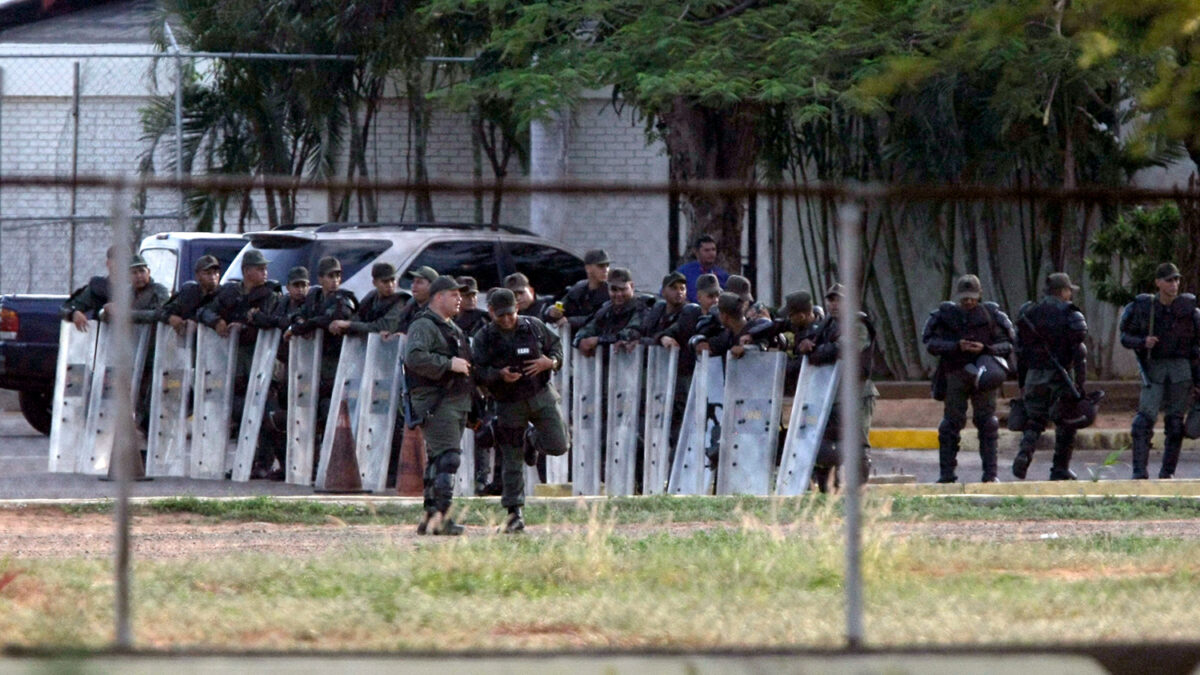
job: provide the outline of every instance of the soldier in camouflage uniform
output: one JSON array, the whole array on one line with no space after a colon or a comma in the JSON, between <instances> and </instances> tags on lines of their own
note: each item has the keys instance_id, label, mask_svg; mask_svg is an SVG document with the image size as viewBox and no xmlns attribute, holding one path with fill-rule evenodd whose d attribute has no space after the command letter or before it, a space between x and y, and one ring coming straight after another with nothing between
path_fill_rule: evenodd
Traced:
<instances>
[{"instance_id":1,"label":"soldier in camouflage uniform","mask_svg":"<svg viewBox=\"0 0 1200 675\"><path fill-rule=\"evenodd\" d=\"M983 482L997 482L997 450L999 426L995 413L997 389L979 389L965 370L984 353L1004 360L1011 353L1014 334L1011 322L994 302L982 302L982 289L978 276L967 274L956 279L953 301L943 303L929 315L923 333L923 340L930 354L939 357L939 366L935 378L935 399L941 393L944 404L944 417L938 428L940 474L938 483L955 483L960 433L965 424L968 401L973 409L973 422L978 432Z\"/></svg>"},{"instance_id":2,"label":"soldier in camouflage uniform","mask_svg":"<svg viewBox=\"0 0 1200 675\"><path fill-rule=\"evenodd\" d=\"M160 320L170 325L181 337L185 333L187 320L195 320L200 309L209 303L215 297L218 290L221 271L219 261L213 255L200 256L194 266L194 280L185 282L179 289L164 305L160 313Z\"/></svg>"},{"instance_id":3,"label":"soldier in camouflage uniform","mask_svg":"<svg viewBox=\"0 0 1200 675\"><path fill-rule=\"evenodd\" d=\"M461 440L471 408L471 397L475 386L472 378L471 351L466 337L453 321L460 307L462 286L453 277L442 275L429 285L429 304L411 323L403 352L412 426L423 427L427 460L424 482L424 516L417 530L417 534L460 535L464 529L449 517L456 473L461 462Z\"/></svg>"},{"instance_id":4,"label":"soldier in camouflage uniform","mask_svg":"<svg viewBox=\"0 0 1200 675\"><path fill-rule=\"evenodd\" d=\"M1087 325L1081 310L1071 302L1077 288L1066 273L1054 273L1047 277L1045 294L1039 302L1026 302L1019 310L1016 324L1019 375L1026 418L1019 449L1012 466L1013 475L1023 480L1031 463L1037 442L1049 420L1055 419L1055 446L1049 480L1074 480L1076 475L1069 469L1076 429L1061 422L1062 414L1072 402L1071 385L1081 394L1086 374L1086 349ZM1070 383L1063 377L1072 377Z\"/></svg>"},{"instance_id":5,"label":"soldier in camouflage uniform","mask_svg":"<svg viewBox=\"0 0 1200 675\"><path fill-rule=\"evenodd\" d=\"M501 505L508 510L505 533L515 533L524 530L522 511L525 491L523 445L526 428L532 423L538 436L540 449L549 455L559 456L567 452L569 443L566 428L559 409L559 396L550 380L550 374L562 366L562 345L557 333L535 317L518 317L515 296L508 289L496 289L489 298L489 309L493 320L476 335L473 361L479 380L496 400L495 430L498 447L503 456Z\"/></svg>"},{"instance_id":6,"label":"soldier in camouflage uniform","mask_svg":"<svg viewBox=\"0 0 1200 675\"><path fill-rule=\"evenodd\" d=\"M1180 294L1180 272L1173 263L1161 263L1156 272L1157 294L1142 294L1124 308L1120 322L1121 344L1134 351L1141 369L1143 383L1137 413L1132 424L1132 478L1147 479L1150 443L1154 425L1160 410L1164 412L1165 445L1159 478L1172 478L1179 458L1184 432L1184 415L1189 393L1200 399L1200 314L1194 294Z\"/></svg>"},{"instance_id":7,"label":"soldier in camouflage uniform","mask_svg":"<svg viewBox=\"0 0 1200 675\"><path fill-rule=\"evenodd\" d=\"M329 332L335 335L365 335L371 333L379 333L386 337L398 332L400 321L400 315L404 307L405 296L396 291L396 268L389 263L381 262L372 266L372 278L374 289L367 294L359 305L355 316L351 319L336 319L329 323Z\"/></svg>"},{"instance_id":8,"label":"soldier in camouflage uniform","mask_svg":"<svg viewBox=\"0 0 1200 675\"><path fill-rule=\"evenodd\" d=\"M602 248L586 251L584 259L586 278L576 283L570 287L561 302L562 308L551 307L547 309L546 319L551 322L557 322L565 318L573 331L577 331L584 326L591 317L609 299L607 277L610 264L609 255Z\"/></svg>"},{"instance_id":9,"label":"soldier in camouflage uniform","mask_svg":"<svg viewBox=\"0 0 1200 675\"><path fill-rule=\"evenodd\" d=\"M478 281L472 276L461 276L456 279L465 288L462 292L462 305L459 313L455 318L455 322L469 339L484 325L490 321L488 310L478 307Z\"/></svg>"}]
</instances>

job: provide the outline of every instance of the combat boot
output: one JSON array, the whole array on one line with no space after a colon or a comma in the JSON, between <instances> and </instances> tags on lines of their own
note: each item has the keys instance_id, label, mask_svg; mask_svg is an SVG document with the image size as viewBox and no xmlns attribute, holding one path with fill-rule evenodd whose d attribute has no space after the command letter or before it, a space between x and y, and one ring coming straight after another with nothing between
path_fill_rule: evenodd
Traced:
<instances>
[{"instance_id":1,"label":"combat boot","mask_svg":"<svg viewBox=\"0 0 1200 675\"><path fill-rule=\"evenodd\" d=\"M938 439L939 445L939 474L938 483L957 483L957 477L955 472L957 465L957 456L959 449L959 433L953 429L948 421L944 419L939 427Z\"/></svg>"},{"instance_id":2,"label":"combat boot","mask_svg":"<svg viewBox=\"0 0 1200 675\"><path fill-rule=\"evenodd\" d=\"M1163 459L1158 478L1163 479L1172 479L1180 456L1184 430L1183 416L1171 416L1164 419L1164 431L1165 435Z\"/></svg>"},{"instance_id":3,"label":"combat boot","mask_svg":"<svg viewBox=\"0 0 1200 675\"><path fill-rule=\"evenodd\" d=\"M457 536L462 534L464 530L463 526L456 523L444 513L440 511L436 511L426 520L427 532L434 535L449 536Z\"/></svg>"},{"instance_id":4,"label":"combat boot","mask_svg":"<svg viewBox=\"0 0 1200 675\"><path fill-rule=\"evenodd\" d=\"M1049 477L1050 481L1076 480L1077 476L1070 468L1070 463L1073 452L1073 446L1075 435L1075 429L1061 429L1056 431L1054 453Z\"/></svg>"},{"instance_id":5,"label":"combat boot","mask_svg":"<svg viewBox=\"0 0 1200 675\"><path fill-rule=\"evenodd\" d=\"M984 421L976 420L976 427L979 432L979 451L982 469L981 482L988 483L998 482L998 420L993 416Z\"/></svg>"},{"instance_id":6,"label":"combat boot","mask_svg":"<svg viewBox=\"0 0 1200 675\"><path fill-rule=\"evenodd\" d=\"M1027 429L1023 433L1019 450L1013 461L1012 468L1012 472L1015 477L1024 480L1027 474L1028 469L1032 462L1033 456L1035 450L1036 442L1040 434Z\"/></svg>"},{"instance_id":7,"label":"combat boot","mask_svg":"<svg viewBox=\"0 0 1200 675\"><path fill-rule=\"evenodd\" d=\"M515 534L522 533L525 529L525 524L523 519L523 515L521 507L510 507L504 530L505 534Z\"/></svg>"},{"instance_id":8,"label":"combat boot","mask_svg":"<svg viewBox=\"0 0 1200 675\"><path fill-rule=\"evenodd\" d=\"M1131 430L1132 452L1132 479L1139 480L1148 479L1148 464L1153 420L1149 420L1139 412L1135 417Z\"/></svg>"}]
</instances>

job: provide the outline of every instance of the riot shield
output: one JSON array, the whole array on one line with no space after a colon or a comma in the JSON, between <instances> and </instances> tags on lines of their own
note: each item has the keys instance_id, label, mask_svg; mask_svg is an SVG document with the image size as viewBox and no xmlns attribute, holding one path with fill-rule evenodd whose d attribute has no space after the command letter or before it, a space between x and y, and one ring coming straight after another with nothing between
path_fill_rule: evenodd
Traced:
<instances>
[{"instance_id":1,"label":"riot shield","mask_svg":"<svg viewBox=\"0 0 1200 675\"><path fill-rule=\"evenodd\" d=\"M243 408L231 473L232 480L242 482L249 481L258 447L258 441L271 387L275 364L282 332L281 328L260 329L257 336L246 387Z\"/></svg>"},{"instance_id":2,"label":"riot shield","mask_svg":"<svg viewBox=\"0 0 1200 675\"><path fill-rule=\"evenodd\" d=\"M571 394L572 360L574 350L571 346L571 329L569 323L564 322L558 329L563 345L563 354L561 367L552 380L559 395L559 408L564 424L568 425L571 420ZM569 482L570 462L570 451L561 456L545 456L547 484L561 484Z\"/></svg>"},{"instance_id":3,"label":"riot shield","mask_svg":"<svg viewBox=\"0 0 1200 675\"><path fill-rule=\"evenodd\" d=\"M677 444L668 484L668 493L690 495L710 493L714 472L709 460L710 451L719 442L720 428L717 422L723 396L724 373L721 359L712 357L706 352L698 356L685 408L684 418Z\"/></svg>"},{"instance_id":4,"label":"riot shield","mask_svg":"<svg viewBox=\"0 0 1200 675\"><path fill-rule=\"evenodd\" d=\"M776 482L776 494L782 496L800 495L808 490L812 470L832 408L838 394L839 371L836 364L813 366L805 356L801 364Z\"/></svg>"},{"instance_id":5,"label":"riot shield","mask_svg":"<svg viewBox=\"0 0 1200 675\"><path fill-rule=\"evenodd\" d=\"M115 369L111 361L111 328L107 322L101 322L99 328L96 344L86 421L86 433L84 447L77 465L77 472L94 475L104 475L108 472L116 431L116 403L113 388L115 381Z\"/></svg>"},{"instance_id":6,"label":"riot shield","mask_svg":"<svg viewBox=\"0 0 1200 675\"><path fill-rule=\"evenodd\" d=\"M236 369L237 348L241 326L234 324L228 337L222 337L213 329L203 325L198 326L196 340L196 363L193 390L194 398L189 477L204 479L223 479L225 474L226 452L230 435L233 398L233 381Z\"/></svg>"},{"instance_id":7,"label":"riot shield","mask_svg":"<svg viewBox=\"0 0 1200 675\"><path fill-rule=\"evenodd\" d=\"M319 398L321 352L323 340L323 331L316 331L313 335L306 337L292 337L289 346L288 384L288 423L286 482L299 485L312 485L313 460Z\"/></svg>"},{"instance_id":8,"label":"riot shield","mask_svg":"<svg viewBox=\"0 0 1200 675\"><path fill-rule=\"evenodd\" d=\"M326 490L326 477L329 463L332 455L338 412L342 402L346 402L352 427L352 433L357 433L358 407L366 353L366 337L361 335L347 335L343 337L339 360L335 375L328 413L320 450L315 486L319 490Z\"/></svg>"},{"instance_id":9,"label":"riot shield","mask_svg":"<svg viewBox=\"0 0 1200 675\"><path fill-rule=\"evenodd\" d=\"M461 452L461 461L455 477L454 496L474 496L475 492L475 431L469 427L464 430L460 444Z\"/></svg>"},{"instance_id":10,"label":"riot shield","mask_svg":"<svg viewBox=\"0 0 1200 675\"><path fill-rule=\"evenodd\" d=\"M196 331L196 323L187 321L184 336L179 336L169 324L159 324L157 328L155 354L151 383L150 415L147 444L147 476L186 476L188 468L188 403L190 399L194 358L193 354Z\"/></svg>"},{"instance_id":11,"label":"riot shield","mask_svg":"<svg viewBox=\"0 0 1200 675\"><path fill-rule=\"evenodd\" d=\"M603 371L603 358L598 354L588 357L576 352L573 356L573 376L572 426L574 431L572 459L572 471L573 493L577 495L599 495L600 483L602 400L601 394Z\"/></svg>"},{"instance_id":12,"label":"riot shield","mask_svg":"<svg viewBox=\"0 0 1200 675\"><path fill-rule=\"evenodd\" d=\"M87 410L92 377L93 358L99 326L97 321L89 321L87 332L79 332L71 322L63 321L60 326L59 348L57 357L50 440L49 445L49 471L67 473L76 471L86 436Z\"/></svg>"},{"instance_id":13,"label":"riot shield","mask_svg":"<svg viewBox=\"0 0 1200 675\"><path fill-rule=\"evenodd\" d=\"M370 334L367 339L366 350L359 401L356 440L356 457L359 464L363 488L375 492L383 492L385 488L402 382L400 364L400 356L406 336L396 334L385 341L380 334Z\"/></svg>"},{"instance_id":14,"label":"riot shield","mask_svg":"<svg viewBox=\"0 0 1200 675\"><path fill-rule=\"evenodd\" d=\"M639 344L628 352L619 349L614 345L609 347L608 391L606 426L607 447L605 476L606 496L627 496L636 493L636 470L642 391L642 381L645 347Z\"/></svg>"},{"instance_id":15,"label":"riot shield","mask_svg":"<svg viewBox=\"0 0 1200 675\"><path fill-rule=\"evenodd\" d=\"M717 494L768 495L771 489L771 481L778 441L778 429L781 416L786 354L776 351L768 352L748 351L740 358L728 358L719 460L720 467L717 476Z\"/></svg>"},{"instance_id":16,"label":"riot shield","mask_svg":"<svg viewBox=\"0 0 1200 675\"><path fill-rule=\"evenodd\" d=\"M135 345L133 356L133 367L131 383L131 402L135 410L139 404L142 380L147 363L150 346L150 341L153 337L153 324L134 324L132 328Z\"/></svg>"},{"instance_id":17,"label":"riot shield","mask_svg":"<svg viewBox=\"0 0 1200 675\"><path fill-rule=\"evenodd\" d=\"M669 459L670 443L679 351L677 345L669 349L655 344L647 349L645 404L643 483L643 494L664 494L670 471Z\"/></svg>"}]
</instances>

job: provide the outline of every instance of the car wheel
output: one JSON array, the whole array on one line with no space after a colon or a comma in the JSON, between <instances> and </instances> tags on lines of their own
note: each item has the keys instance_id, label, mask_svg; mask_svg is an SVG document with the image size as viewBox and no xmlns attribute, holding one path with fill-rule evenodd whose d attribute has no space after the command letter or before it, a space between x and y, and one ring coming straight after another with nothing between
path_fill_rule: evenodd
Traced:
<instances>
[{"instance_id":1,"label":"car wheel","mask_svg":"<svg viewBox=\"0 0 1200 675\"><path fill-rule=\"evenodd\" d=\"M18 396L21 412L29 424L36 430L45 435L49 435L51 429L52 411L52 393L21 391Z\"/></svg>"}]
</instances>

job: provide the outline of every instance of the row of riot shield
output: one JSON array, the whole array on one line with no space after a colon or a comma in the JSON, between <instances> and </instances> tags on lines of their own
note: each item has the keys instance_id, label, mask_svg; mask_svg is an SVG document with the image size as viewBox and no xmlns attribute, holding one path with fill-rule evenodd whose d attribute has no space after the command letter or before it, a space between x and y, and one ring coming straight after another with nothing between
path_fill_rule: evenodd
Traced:
<instances>
[{"instance_id":1,"label":"row of riot shield","mask_svg":"<svg viewBox=\"0 0 1200 675\"><path fill-rule=\"evenodd\" d=\"M573 363L568 375L559 375L569 392L572 434L571 479L575 495L622 495L645 494L701 495L705 494L796 495L808 489L811 472L837 392L837 367L803 363L783 446L779 448L786 356L780 352L748 352L740 358L717 359L704 353L697 358L674 448L671 443L678 362L678 348L636 346L628 352L614 347L590 357L569 349Z\"/></svg>"}]
</instances>

